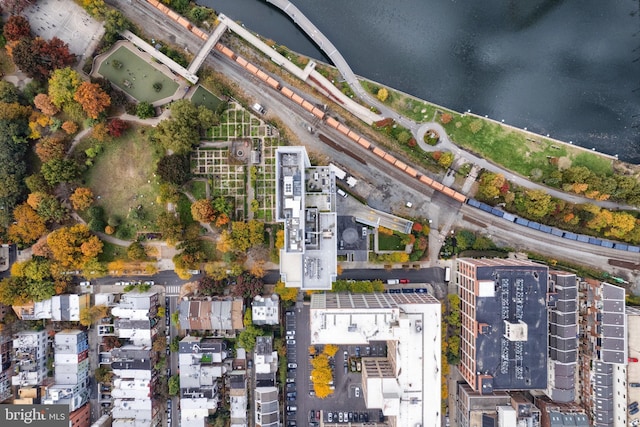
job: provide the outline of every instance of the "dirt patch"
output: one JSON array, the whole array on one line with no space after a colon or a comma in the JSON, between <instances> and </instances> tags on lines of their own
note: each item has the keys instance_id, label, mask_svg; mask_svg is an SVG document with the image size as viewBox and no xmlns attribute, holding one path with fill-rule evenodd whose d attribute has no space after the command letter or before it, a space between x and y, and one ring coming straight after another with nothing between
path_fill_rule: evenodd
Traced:
<instances>
[{"instance_id":1,"label":"dirt patch","mask_svg":"<svg viewBox=\"0 0 640 427\"><path fill-rule=\"evenodd\" d=\"M563 157L559 157L557 162L557 166L560 170L564 170L569 168L570 166L571 168L572 163L571 159L565 156Z\"/></svg>"}]
</instances>

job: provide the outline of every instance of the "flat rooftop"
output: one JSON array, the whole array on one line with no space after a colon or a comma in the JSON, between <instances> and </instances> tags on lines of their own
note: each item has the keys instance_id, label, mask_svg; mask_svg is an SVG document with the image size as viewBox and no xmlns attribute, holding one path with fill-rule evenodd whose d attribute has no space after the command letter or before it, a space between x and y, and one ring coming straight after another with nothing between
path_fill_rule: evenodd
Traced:
<instances>
[{"instance_id":1,"label":"flat rooftop","mask_svg":"<svg viewBox=\"0 0 640 427\"><path fill-rule=\"evenodd\" d=\"M547 385L547 347L548 333L546 299L548 272L547 267L533 264L526 266L478 266L476 272L478 292L476 296L476 319L478 325L486 324L476 336L476 368L479 378L479 388L487 393L487 386L496 389L544 389ZM488 375L492 377L489 381L483 380L483 375Z\"/></svg>"}]
</instances>

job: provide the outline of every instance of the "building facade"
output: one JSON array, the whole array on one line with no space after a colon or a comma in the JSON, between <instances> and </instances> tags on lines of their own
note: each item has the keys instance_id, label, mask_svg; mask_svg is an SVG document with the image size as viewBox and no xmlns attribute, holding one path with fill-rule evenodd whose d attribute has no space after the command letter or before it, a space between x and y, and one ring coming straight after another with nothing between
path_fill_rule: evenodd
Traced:
<instances>
[{"instance_id":1,"label":"building facade","mask_svg":"<svg viewBox=\"0 0 640 427\"><path fill-rule=\"evenodd\" d=\"M36 386L41 384L47 374L47 368L46 364L47 358L47 332L43 330L41 331L23 331L16 334L13 341L15 375L12 378L12 385L21 387L30 386Z\"/></svg>"}]
</instances>

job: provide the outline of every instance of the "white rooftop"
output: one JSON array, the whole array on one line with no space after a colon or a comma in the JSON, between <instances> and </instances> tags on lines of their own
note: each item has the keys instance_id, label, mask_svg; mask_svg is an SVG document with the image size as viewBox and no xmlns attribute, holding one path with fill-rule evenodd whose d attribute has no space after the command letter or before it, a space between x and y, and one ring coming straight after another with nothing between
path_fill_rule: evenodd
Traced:
<instances>
[{"instance_id":1,"label":"white rooftop","mask_svg":"<svg viewBox=\"0 0 640 427\"><path fill-rule=\"evenodd\" d=\"M440 426L441 338L441 306L439 301L427 294L346 294L315 294L311 296L310 325L311 344L366 344L372 341L387 341L389 352L396 351L389 358L395 361L395 378L379 378L370 376L366 386L367 392L366 401L369 408L382 408L385 415L398 417L396 424L406 426Z\"/></svg>"}]
</instances>

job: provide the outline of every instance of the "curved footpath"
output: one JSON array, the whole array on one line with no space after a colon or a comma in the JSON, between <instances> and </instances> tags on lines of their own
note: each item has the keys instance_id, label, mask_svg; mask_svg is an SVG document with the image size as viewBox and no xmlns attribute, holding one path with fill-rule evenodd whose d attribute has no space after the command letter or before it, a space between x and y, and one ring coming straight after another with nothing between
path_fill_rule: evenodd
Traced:
<instances>
[{"instance_id":1,"label":"curved footpath","mask_svg":"<svg viewBox=\"0 0 640 427\"><path fill-rule=\"evenodd\" d=\"M266 0L267 2L278 8L289 16L298 27L303 30L330 59L340 72L355 94L364 101L377 108L386 117L393 118L396 122L410 130L420 147L424 151L448 150L466 161L489 171L502 174L510 181L519 186L531 189L542 190L554 197L576 204L590 203L609 209L617 209L638 210L636 206L624 205L609 201L599 201L573 194L564 192L529 180L486 159L477 156L460 148L450 140L443 126L436 122L417 123L393 110L368 93L360 84L357 77L344 58L325 35L293 4L287 0ZM428 130L435 130L439 134L440 140L436 147L425 144L423 137Z\"/></svg>"}]
</instances>

